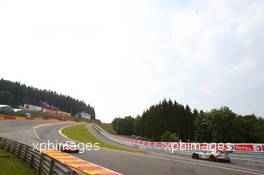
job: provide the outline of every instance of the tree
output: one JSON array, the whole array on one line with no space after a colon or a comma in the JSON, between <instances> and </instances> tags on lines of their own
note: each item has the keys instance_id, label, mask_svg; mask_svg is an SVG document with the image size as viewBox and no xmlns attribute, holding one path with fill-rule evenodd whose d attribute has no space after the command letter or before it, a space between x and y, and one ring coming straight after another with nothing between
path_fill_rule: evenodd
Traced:
<instances>
[{"instance_id":1,"label":"tree","mask_svg":"<svg viewBox=\"0 0 264 175\"><path fill-rule=\"evenodd\" d=\"M194 123L194 127L195 133L194 132L195 137L195 141L198 142L209 142L213 139L211 139L211 134L208 127L208 120L207 113L205 113L202 111L201 110L199 114L197 110L195 110L194 113L195 119Z\"/></svg>"},{"instance_id":2,"label":"tree","mask_svg":"<svg viewBox=\"0 0 264 175\"><path fill-rule=\"evenodd\" d=\"M171 133L170 131L166 131L162 134L161 139L161 141L168 142L175 142L179 141L179 139L176 133Z\"/></svg>"},{"instance_id":3,"label":"tree","mask_svg":"<svg viewBox=\"0 0 264 175\"><path fill-rule=\"evenodd\" d=\"M123 120L120 118L116 118L112 121L111 125L112 123L113 129L113 130L117 132L118 128L119 120Z\"/></svg>"},{"instance_id":4,"label":"tree","mask_svg":"<svg viewBox=\"0 0 264 175\"><path fill-rule=\"evenodd\" d=\"M151 138L151 140L159 141L164 133L164 132L168 131L171 133L178 133L181 140L185 141L189 140L193 140L194 136L194 127L193 129L194 121L194 117L189 106L184 107L184 106L179 104L175 101L165 99L158 104L150 106L150 108L143 112L142 116L138 116L133 120L130 121L134 123L133 128L133 134L138 135L144 137ZM115 118L112 123L113 127L117 133L132 133L128 131L124 132L124 125L130 126L120 118ZM129 120L124 120L127 121Z\"/></svg>"},{"instance_id":5,"label":"tree","mask_svg":"<svg viewBox=\"0 0 264 175\"><path fill-rule=\"evenodd\" d=\"M112 121L112 125L115 132L116 131L117 134L126 135L130 135L134 134L134 118L130 117L132 116L128 116L124 118L116 118Z\"/></svg>"},{"instance_id":6,"label":"tree","mask_svg":"<svg viewBox=\"0 0 264 175\"><path fill-rule=\"evenodd\" d=\"M72 97L56 93L56 92L49 90L43 90L25 85L18 82L13 82L1 79L0 82L0 91L3 91L0 100L1 103L12 105L12 106L17 107L24 104L30 104L38 106L48 105L59 109L60 110L72 113L74 115L77 113L85 111L86 112L90 114L91 114L92 119L95 120L95 112L94 108L80 100L72 98Z\"/></svg>"},{"instance_id":7,"label":"tree","mask_svg":"<svg viewBox=\"0 0 264 175\"><path fill-rule=\"evenodd\" d=\"M223 107L218 110L214 109L209 113L208 112L209 122L208 126L212 137L212 141L215 142L227 142L233 139L232 138L233 133L236 128L233 127L232 122L236 117L236 114L231 111L228 107Z\"/></svg>"},{"instance_id":8,"label":"tree","mask_svg":"<svg viewBox=\"0 0 264 175\"><path fill-rule=\"evenodd\" d=\"M0 91L0 104L12 105L14 98L12 94L8 91Z\"/></svg>"},{"instance_id":9,"label":"tree","mask_svg":"<svg viewBox=\"0 0 264 175\"><path fill-rule=\"evenodd\" d=\"M260 117L259 118L252 114L252 115L241 116L234 113L227 107L222 107L219 109L213 109L207 112L200 111L199 114L196 109L192 112L188 105L184 106L174 101L164 99L164 100L155 105L153 105L146 109L141 116L137 116L135 119L131 117L119 118L114 119L112 123L115 130L120 134L131 135L131 133L140 136L148 138L154 141L171 141L179 139L183 141L194 140L197 142L238 142L236 143L245 142L264 142L264 119Z\"/></svg>"},{"instance_id":10,"label":"tree","mask_svg":"<svg viewBox=\"0 0 264 175\"><path fill-rule=\"evenodd\" d=\"M138 136L139 135L140 135L142 129L141 124L141 118L139 115L135 118L134 123L134 127L133 125L134 133L134 134Z\"/></svg>"},{"instance_id":11,"label":"tree","mask_svg":"<svg viewBox=\"0 0 264 175\"><path fill-rule=\"evenodd\" d=\"M95 119L95 112L94 108L87 104L82 101L78 100L66 95L58 94L56 92L49 90L43 90L21 84L18 82L13 82L5 80L1 79L3 80L0 80L0 91L8 91L10 94L6 97L6 92L4 97L0 98L0 100L8 100L3 102L6 104L9 104L15 107L17 107L24 104L30 104L38 106L42 106L45 104L47 104L54 107L59 109L60 110L72 113L74 115L77 113L85 111L86 112L92 115L92 119L96 120Z\"/></svg>"}]
</instances>

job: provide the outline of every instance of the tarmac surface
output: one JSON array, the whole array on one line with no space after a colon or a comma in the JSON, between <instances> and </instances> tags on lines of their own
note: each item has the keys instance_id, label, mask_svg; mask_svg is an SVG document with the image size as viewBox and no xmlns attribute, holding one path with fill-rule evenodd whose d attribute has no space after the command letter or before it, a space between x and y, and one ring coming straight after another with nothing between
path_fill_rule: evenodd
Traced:
<instances>
[{"instance_id":1,"label":"tarmac surface","mask_svg":"<svg viewBox=\"0 0 264 175\"><path fill-rule=\"evenodd\" d=\"M150 151L146 154L131 153L101 148L99 151L86 151L82 153L72 155L105 167L126 175L212 175L210 174L219 175L264 175L264 164L261 162L257 164L247 162L236 159L229 164L225 163L213 162L201 160L193 160L190 156L155 152ZM73 125L77 123L44 121L1 120L0 123L0 136L18 141L32 146L33 143L42 142L61 142L67 140L58 133L59 129L68 125ZM118 144L105 138L96 131L88 123L86 126L89 131L99 139L100 139L111 144ZM34 126L38 127L33 128Z\"/></svg>"}]
</instances>

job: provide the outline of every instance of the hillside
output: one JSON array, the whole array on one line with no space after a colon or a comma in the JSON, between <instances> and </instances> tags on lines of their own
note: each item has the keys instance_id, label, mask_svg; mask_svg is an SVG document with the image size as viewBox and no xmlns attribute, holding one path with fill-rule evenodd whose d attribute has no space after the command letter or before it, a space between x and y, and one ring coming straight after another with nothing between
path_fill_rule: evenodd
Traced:
<instances>
[{"instance_id":1,"label":"hillside","mask_svg":"<svg viewBox=\"0 0 264 175\"><path fill-rule=\"evenodd\" d=\"M179 141L180 139L183 141L212 142L218 142L249 143L251 142L256 143L260 143L264 142L264 121L263 117L258 117L253 114L247 115L240 115L235 113L229 108L224 106L219 109L214 109L205 112L201 110L199 113L197 109L191 110L188 105L184 106L174 101L164 99L163 101L155 105L153 105L143 112L141 116L134 117L128 116L121 118L115 118L112 123L113 128L116 133L122 135L133 135L143 137L143 139L157 141Z\"/></svg>"},{"instance_id":2,"label":"hillside","mask_svg":"<svg viewBox=\"0 0 264 175\"><path fill-rule=\"evenodd\" d=\"M95 112L94 108L82 101L69 96L58 94L57 92L49 90L44 89L40 89L33 87L27 86L18 82L14 82L2 79L0 81L0 104L6 104L10 105L14 107L17 107L24 104L30 104L38 106L42 106L44 104L48 104L60 109L61 110L72 113L72 115L76 115L74 114L84 111L92 115L92 119L95 119Z\"/></svg>"}]
</instances>

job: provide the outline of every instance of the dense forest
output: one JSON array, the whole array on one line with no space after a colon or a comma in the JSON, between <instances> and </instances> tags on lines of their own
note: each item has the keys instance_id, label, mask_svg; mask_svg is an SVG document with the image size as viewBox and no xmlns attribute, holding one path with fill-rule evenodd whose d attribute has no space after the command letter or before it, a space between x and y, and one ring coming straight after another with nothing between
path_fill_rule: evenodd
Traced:
<instances>
[{"instance_id":1,"label":"dense forest","mask_svg":"<svg viewBox=\"0 0 264 175\"><path fill-rule=\"evenodd\" d=\"M52 106L56 107L63 111L72 113L72 115L76 115L74 114L84 111L92 115L92 119L95 119L95 111L93 107L91 107L88 103L88 105L82 101L75 99L69 96L58 94L56 92L48 90L43 90L36 88L27 86L18 82L13 82L1 79L0 82L0 104L6 104L10 105L14 107L17 107L24 104L30 104L38 106L42 106L44 104L48 104Z\"/></svg>"},{"instance_id":2,"label":"dense forest","mask_svg":"<svg viewBox=\"0 0 264 175\"><path fill-rule=\"evenodd\" d=\"M180 139L183 141L212 142L235 142L239 143L246 142L264 142L264 119L260 117L256 117L255 115L246 115L244 116L238 115L231 111L228 107L224 107L206 112L195 110L197 109L191 110L188 105L184 106L174 101L164 99L163 101L156 105L152 106L141 115L134 118L130 116L122 118L115 118L112 123L113 127L117 134L126 135L135 135L155 141L179 141Z\"/></svg>"}]
</instances>

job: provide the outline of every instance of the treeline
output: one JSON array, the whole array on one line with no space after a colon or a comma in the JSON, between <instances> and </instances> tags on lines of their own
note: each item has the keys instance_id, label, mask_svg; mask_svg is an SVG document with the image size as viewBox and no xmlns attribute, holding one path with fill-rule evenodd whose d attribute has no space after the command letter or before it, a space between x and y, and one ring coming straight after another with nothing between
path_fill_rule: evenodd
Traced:
<instances>
[{"instance_id":1,"label":"treeline","mask_svg":"<svg viewBox=\"0 0 264 175\"><path fill-rule=\"evenodd\" d=\"M13 82L1 79L0 82L0 104L6 104L10 105L14 107L17 107L24 104L30 104L38 106L41 106L46 103L53 106L58 108L63 111L72 113L74 115L80 112L85 111L90 114L91 114L92 118L95 119L95 112L94 108L84 102L66 95L58 94L56 92L48 90L43 90L36 88L27 86L18 82Z\"/></svg>"},{"instance_id":2,"label":"treeline","mask_svg":"<svg viewBox=\"0 0 264 175\"><path fill-rule=\"evenodd\" d=\"M183 141L210 142L239 142L237 143L246 142L264 142L264 122L263 118L259 118L254 115L241 116L234 113L227 107L223 107L219 109L214 109L208 112L199 111L195 109L192 111L188 105L184 106L174 101L164 99L163 101L156 105L152 106L141 115L134 118L130 116L122 118L115 118L112 123L113 127L117 134L126 135L134 135L148 138L149 140L156 141L178 141L179 139Z\"/></svg>"}]
</instances>

